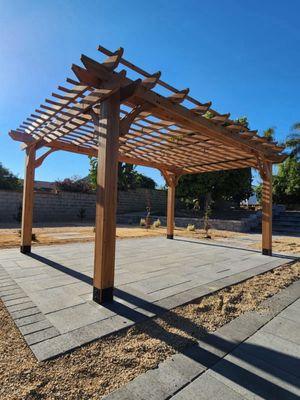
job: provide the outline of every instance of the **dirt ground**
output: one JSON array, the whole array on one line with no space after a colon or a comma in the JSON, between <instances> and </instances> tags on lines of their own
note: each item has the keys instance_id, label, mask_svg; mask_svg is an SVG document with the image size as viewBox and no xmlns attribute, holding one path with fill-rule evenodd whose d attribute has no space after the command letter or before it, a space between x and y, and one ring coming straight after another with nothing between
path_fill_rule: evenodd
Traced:
<instances>
[{"instance_id":1,"label":"dirt ground","mask_svg":"<svg viewBox=\"0 0 300 400\"><path fill-rule=\"evenodd\" d=\"M295 253L293 254L299 253L300 255L300 238L296 237L281 237L277 238L273 238L272 244L273 250L273 251L278 252ZM260 249L261 247L260 243L256 243L251 246L253 248Z\"/></svg>"},{"instance_id":2,"label":"dirt ground","mask_svg":"<svg viewBox=\"0 0 300 400\"><path fill-rule=\"evenodd\" d=\"M34 228L35 239L32 245L43 245L60 244L74 242L89 242L94 240L94 228L91 226L64 226L60 227L52 227ZM132 226L118 226L116 234L117 238L121 239L128 238L144 237L161 236L166 235L166 228L164 227L146 229L144 228ZM248 243L244 242L243 245L260 250L261 246L261 242L260 235L251 234L228 231L220 230L210 230L211 239L213 240L240 239L249 239ZM300 238L284 236L273 236L273 248L274 252L300 253ZM20 245L20 229L0 229L0 249L5 248L16 247ZM183 228L176 228L174 232L175 235L199 239L210 240L205 238L205 233L203 230L189 231Z\"/></svg>"},{"instance_id":3,"label":"dirt ground","mask_svg":"<svg viewBox=\"0 0 300 400\"><path fill-rule=\"evenodd\" d=\"M278 292L300 278L300 261L290 265L283 266L234 286L229 287L216 293L170 311L161 316L135 326L121 333L108 336L69 354L48 362L38 363L23 340L2 303L0 305L0 398L4 400L13 399L29 400L34 399L97 399L125 384L130 380L149 369L154 368L161 362L176 352L193 343L206 332L215 330L244 312L255 309L264 312L260 305L262 301Z\"/></svg>"}]
</instances>

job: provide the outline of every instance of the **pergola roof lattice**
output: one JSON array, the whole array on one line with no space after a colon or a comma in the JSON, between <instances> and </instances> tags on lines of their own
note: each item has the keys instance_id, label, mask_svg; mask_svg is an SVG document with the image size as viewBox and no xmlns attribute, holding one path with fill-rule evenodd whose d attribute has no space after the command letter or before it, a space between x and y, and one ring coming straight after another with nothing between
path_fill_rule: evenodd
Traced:
<instances>
[{"instance_id":1,"label":"pergola roof lattice","mask_svg":"<svg viewBox=\"0 0 300 400\"><path fill-rule=\"evenodd\" d=\"M113 53L99 45L99 51L108 56L102 63L82 55L81 60L85 68L73 64L72 69L78 80L67 78L68 85L58 87L59 92L52 93L52 98L48 99L15 130L9 133L13 139L23 141L28 145L35 144L39 147L50 147L53 151L59 149L90 155L97 155L98 135L94 127L93 117L98 113L100 103L119 90L121 103L120 116L119 160L139 165L145 165L182 174L248 167L259 168L260 159L264 159L274 163L282 161L285 156L280 154L283 148L241 125L231 119L229 114L220 114L211 108L211 102L202 103L190 96L188 89L178 90L160 79L160 72L150 74L129 62L123 58L123 48ZM126 69L119 70L122 64ZM135 79L128 77L135 74Z\"/></svg>"}]
</instances>

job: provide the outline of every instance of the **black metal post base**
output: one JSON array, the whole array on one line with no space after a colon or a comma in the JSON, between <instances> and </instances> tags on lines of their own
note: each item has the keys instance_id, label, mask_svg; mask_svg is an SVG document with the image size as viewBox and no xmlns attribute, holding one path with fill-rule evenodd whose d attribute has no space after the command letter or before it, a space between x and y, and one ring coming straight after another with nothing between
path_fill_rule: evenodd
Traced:
<instances>
[{"instance_id":1,"label":"black metal post base","mask_svg":"<svg viewBox=\"0 0 300 400\"><path fill-rule=\"evenodd\" d=\"M270 249L262 249L262 254L265 255L272 256L272 250Z\"/></svg>"},{"instance_id":2,"label":"black metal post base","mask_svg":"<svg viewBox=\"0 0 300 400\"><path fill-rule=\"evenodd\" d=\"M173 239L174 237L174 235L172 234L167 234L167 239Z\"/></svg>"},{"instance_id":3,"label":"black metal post base","mask_svg":"<svg viewBox=\"0 0 300 400\"><path fill-rule=\"evenodd\" d=\"M113 288L111 287L112 288L99 289L95 287L93 287L93 301L94 301L99 304L103 304L105 303L112 302L113 300Z\"/></svg>"},{"instance_id":4,"label":"black metal post base","mask_svg":"<svg viewBox=\"0 0 300 400\"><path fill-rule=\"evenodd\" d=\"M31 246L29 245L25 245L27 246L20 246L20 252L24 254L27 254L31 252Z\"/></svg>"}]
</instances>

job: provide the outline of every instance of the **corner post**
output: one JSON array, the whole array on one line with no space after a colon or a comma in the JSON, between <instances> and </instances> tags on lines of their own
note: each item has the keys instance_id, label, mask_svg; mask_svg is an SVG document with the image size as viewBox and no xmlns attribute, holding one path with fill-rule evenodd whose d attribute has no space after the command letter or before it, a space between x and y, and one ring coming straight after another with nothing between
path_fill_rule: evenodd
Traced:
<instances>
[{"instance_id":1,"label":"corner post","mask_svg":"<svg viewBox=\"0 0 300 400\"><path fill-rule=\"evenodd\" d=\"M169 171L161 171L165 179L168 186L167 205L167 239L172 239L174 238L175 212L175 200L176 186L177 186L180 175Z\"/></svg>"},{"instance_id":2,"label":"corner post","mask_svg":"<svg viewBox=\"0 0 300 400\"><path fill-rule=\"evenodd\" d=\"M272 162L263 161L263 172L261 172L261 176L263 181L262 190L262 254L272 256Z\"/></svg>"},{"instance_id":3,"label":"corner post","mask_svg":"<svg viewBox=\"0 0 300 400\"><path fill-rule=\"evenodd\" d=\"M96 201L95 241L94 262L93 295L93 300L99 304L105 303L113 300L114 277L115 267L116 215L117 193L117 177L119 134L119 122L120 100L119 92L117 92L100 104L100 116L93 115L94 122L99 141L98 152L97 186Z\"/></svg>"},{"instance_id":4,"label":"corner post","mask_svg":"<svg viewBox=\"0 0 300 400\"><path fill-rule=\"evenodd\" d=\"M22 211L21 234L21 244L20 251L25 254L31 252L32 229L33 219L34 192L34 183L35 165L35 161L36 149L34 145L26 149L25 166L25 170L23 186L23 196Z\"/></svg>"},{"instance_id":5,"label":"corner post","mask_svg":"<svg viewBox=\"0 0 300 400\"><path fill-rule=\"evenodd\" d=\"M173 239L174 235L174 224L175 204L175 198L176 186L173 184L169 185L168 185L167 206L167 239Z\"/></svg>"}]
</instances>

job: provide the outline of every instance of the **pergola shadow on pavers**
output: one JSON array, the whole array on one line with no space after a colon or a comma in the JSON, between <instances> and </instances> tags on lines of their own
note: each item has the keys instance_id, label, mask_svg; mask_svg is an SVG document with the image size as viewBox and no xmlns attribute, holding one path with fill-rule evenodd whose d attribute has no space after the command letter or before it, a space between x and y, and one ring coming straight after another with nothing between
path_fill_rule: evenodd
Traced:
<instances>
[{"instance_id":1,"label":"pergola shadow on pavers","mask_svg":"<svg viewBox=\"0 0 300 400\"><path fill-rule=\"evenodd\" d=\"M71 66L77 80L67 78L68 85L58 87L60 93L53 93L51 98L22 123L18 129L10 132L10 136L15 140L22 141L26 150L26 160L24 185L21 251L28 254L31 250L34 172L48 155L57 150L63 150L98 157L95 251L93 284L94 288L93 300L100 304L113 299L115 260L116 200L117 198L117 165L119 161L157 168L162 172L168 186L167 225L167 238L173 239L175 189L180 175L249 167L258 168L263 181L262 239L262 254L272 255L272 164L283 161L285 156L281 154L283 148L230 119L230 114L220 114L211 108L211 102L202 103L190 96L188 89L178 90L160 79L161 72L150 74L129 62L123 58L123 49L112 52L100 46L98 50L107 57L104 61L98 62L84 55L80 57L85 68L75 65ZM43 155L36 157L37 150L46 147L50 148ZM120 71L120 65L126 68Z\"/></svg>"},{"instance_id":2,"label":"pergola shadow on pavers","mask_svg":"<svg viewBox=\"0 0 300 400\"><path fill-rule=\"evenodd\" d=\"M20 253L15 249L1 250L0 255L0 296L30 348L39 360L45 360L74 349L80 346L158 315L162 318L165 313L173 308L286 263L290 260L282 256L273 257L263 256L258 251L218 246L213 247L197 240L192 241L184 239L169 241L156 237L117 241L115 302L99 305L92 301L93 287L93 267L92 244L88 243L36 247L29 256Z\"/></svg>"}]
</instances>

